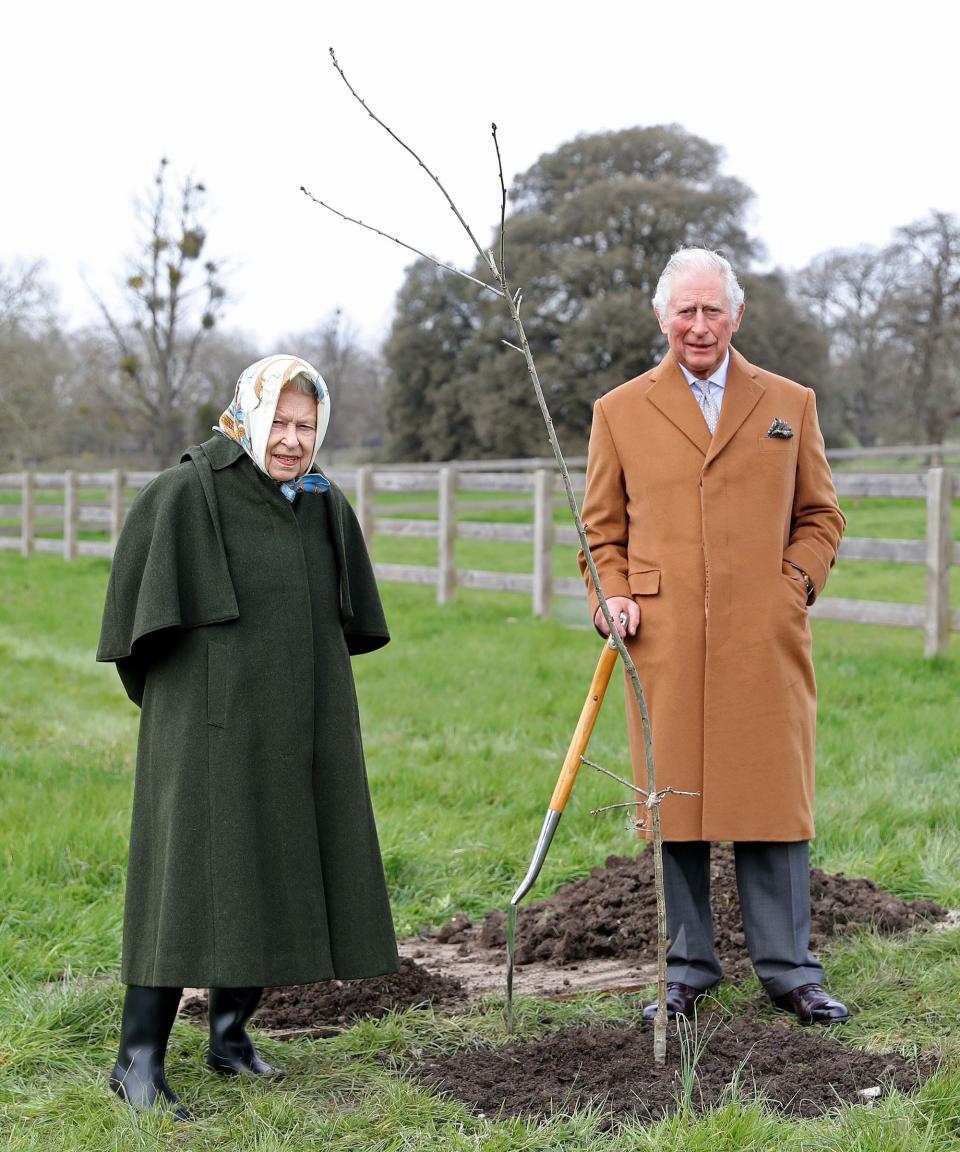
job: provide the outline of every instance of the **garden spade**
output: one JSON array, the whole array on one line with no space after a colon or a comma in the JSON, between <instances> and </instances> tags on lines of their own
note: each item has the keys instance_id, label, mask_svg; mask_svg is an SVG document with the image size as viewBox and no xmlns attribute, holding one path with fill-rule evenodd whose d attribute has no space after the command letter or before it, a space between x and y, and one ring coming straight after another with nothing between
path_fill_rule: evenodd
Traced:
<instances>
[{"instance_id":1,"label":"garden spade","mask_svg":"<svg viewBox=\"0 0 960 1152\"><path fill-rule=\"evenodd\" d=\"M539 874L572 789L587 745L593 729L618 655L613 638L605 643L555 787L526 875L512 897L507 913L506 935L507 949L507 1030L512 1032L512 995L517 907L521 899L529 892ZM621 614L621 622L626 623L625 614Z\"/></svg>"}]
</instances>

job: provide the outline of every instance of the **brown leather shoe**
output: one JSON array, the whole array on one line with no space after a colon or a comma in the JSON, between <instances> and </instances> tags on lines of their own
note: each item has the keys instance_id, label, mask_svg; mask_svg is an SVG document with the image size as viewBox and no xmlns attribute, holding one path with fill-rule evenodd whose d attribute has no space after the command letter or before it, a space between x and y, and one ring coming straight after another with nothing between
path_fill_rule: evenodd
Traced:
<instances>
[{"instance_id":1,"label":"brown leather shoe","mask_svg":"<svg viewBox=\"0 0 960 1152\"><path fill-rule=\"evenodd\" d=\"M666 1002L668 1019L674 1019L677 1015L688 1016L694 1015L697 1002L704 996L705 990L698 989L684 983L671 981L667 983L667 989ZM655 1001L644 1008L643 1013L644 1019L653 1021L659 1003Z\"/></svg>"},{"instance_id":2,"label":"brown leather shoe","mask_svg":"<svg viewBox=\"0 0 960 1152\"><path fill-rule=\"evenodd\" d=\"M781 996L773 999L775 1006L782 1010L794 1013L802 1025L840 1023L849 1019L850 1013L845 1005L829 997L821 985L812 983L793 989Z\"/></svg>"}]
</instances>

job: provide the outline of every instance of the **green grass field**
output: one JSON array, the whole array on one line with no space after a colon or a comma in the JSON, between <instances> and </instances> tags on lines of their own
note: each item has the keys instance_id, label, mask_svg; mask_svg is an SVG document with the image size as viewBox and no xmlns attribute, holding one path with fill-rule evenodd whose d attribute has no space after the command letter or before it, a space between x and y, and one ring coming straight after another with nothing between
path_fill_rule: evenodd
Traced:
<instances>
[{"instance_id":1,"label":"green grass field","mask_svg":"<svg viewBox=\"0 0 960 1152\"><path fill-rule=\"evenodd\" d=\"M263 1041L263 1049L290 1074L280 1087L223 1081L203 1066L204 1035L186 1022L175 1025L167 1075L196 1117L190 1124L132 1115L106 1091L120 1018L119 956L123 885L137 720L113 670L92 661L108 562L0 554L0 1146L6 1149L205 1149L466 1150L786 1149L790 1152L928 1152L960 1148L960 932L920 932L908 939L845 937L825 957L832 990L858 1013L841 1037L854 1046L940 1053L941 1069L914 1098L894 1096L871 1108L842 1108L818 1121L788 1122L754 1104L607 1133L590 1116L528 1124L481 1119L407 1082L402 1067L428 1053L503 1041L502 998L493 998L452 1019L415 1011L357 1025L333 1040ZM525 869L600 647L591 631L531 617L525 597L459 592L454 606L437 608L430 588L387 585L383 591L394 640L384 651L355 660L369 768L398 933L440 923L459 908L474 916L505 904ZM919 632L815 622L820 711L816 865L873 879L902 897L926 896L960 908L960 837L956 784L960 758L960 648L955 636L950 657L926 662ZM583 770L534 895L540 896L637 843L616 813L591 817L590 808L622 799L618 784ZM520 1033L531 1037L574 1022L635 1021L641 998L590 996L562 1004L520 999ZM919 569L865 564L837 569L830 593L914 600ZM622 693L612 687L591 744L592 756L615 771L627 770ZM916 519L866 501L849 510L851 535L911 535ZM724 990L720 999L731 1011L758 992L754 984ZM382 538L377 558L396 560L393 546L430 543ZM491 567L485 551L461 566Z\"/></svg>"}]
</instances>

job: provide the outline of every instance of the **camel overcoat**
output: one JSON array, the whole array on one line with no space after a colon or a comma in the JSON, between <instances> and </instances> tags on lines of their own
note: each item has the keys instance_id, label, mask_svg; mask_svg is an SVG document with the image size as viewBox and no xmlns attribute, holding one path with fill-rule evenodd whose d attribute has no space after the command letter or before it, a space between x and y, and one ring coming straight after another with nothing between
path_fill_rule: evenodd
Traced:
<instances>
[{"instance_id":1,"label":"camel overcoat","mask_svg":"<svg viewBox=\"0 0 960 1152\"><path fill-rule=\"evenodd\" d=\"M152 986L268 986L377 975L397 968L396 945L366 774L350 654L378 649L390 639L358 521L340 489L302 494L293 505L236 443L219 436L193 449L143 490L129 512L113 561L97 659L115 662L129 696L141 709L124 924L122 978L128 984Z\"/></svg>"},{"instance_id":2,"label":"camel overcoat","mask_svg":"<svg viewBox=\"0 0 960 1152\"><path fill-rule=\"evenodd\" d=\"M805 586L794 564L809 575L816 595L823 589L845 528L825 454L813 390L755 367L732 349L724 399L713 437L672 352L654 369L606 394L595 404L582 517L605 596L632 596L640 607L640 628L628 646L641 678L651 718L657 784L700 793L698 798L669 796L660 807L664 840L799 841L813 837L816 694ZM636 783L646 788L647 778L639 710L627 681L628 728ZM775 420L784 422L792 435L778 438L768 435ZM591 618L598 603L587 574Z\"/></svg>"}]
</instances>

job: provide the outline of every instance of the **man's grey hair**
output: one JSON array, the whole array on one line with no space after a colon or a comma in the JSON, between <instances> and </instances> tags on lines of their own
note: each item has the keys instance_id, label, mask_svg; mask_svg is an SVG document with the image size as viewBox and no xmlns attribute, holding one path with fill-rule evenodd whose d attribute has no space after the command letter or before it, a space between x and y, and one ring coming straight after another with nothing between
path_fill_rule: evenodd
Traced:
<instances>
[{"instance_id":1,"label":"man's grey hair","mask_svg":"<svg viewBox=\"0 0 960 1152\"><path fill-rule=\"evenodd\" d=\"M744 293L729 262L717 252L701 248L680 248L673 254L660 276L652 302L656 313L661 319L665 319L669 308L672 285L676 275L690 272L714 272L722 275L732 317L736 315L744 301Z\"/></svg>"}]
</instances>

